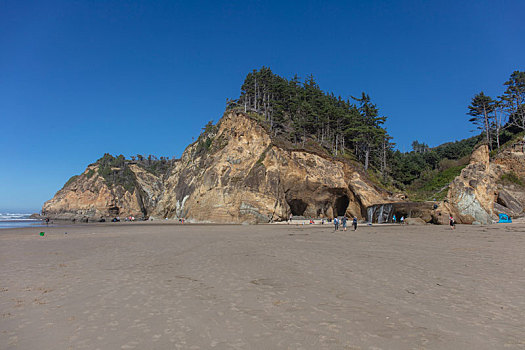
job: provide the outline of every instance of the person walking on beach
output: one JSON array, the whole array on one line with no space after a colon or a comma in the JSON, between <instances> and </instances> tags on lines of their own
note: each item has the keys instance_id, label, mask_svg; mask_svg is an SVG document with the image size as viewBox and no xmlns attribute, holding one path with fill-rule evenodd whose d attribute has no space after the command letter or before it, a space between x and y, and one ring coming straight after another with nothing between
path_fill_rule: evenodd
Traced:
<instances>
[{"instance_id":1,"label":"person walking on beach","mask_svg":"<svg viewBox=\"0 0 525 350\"><path fill-rule=\"evenodd\" d=\"M357 221L357 217L354 216L353 221L352 219L352 224L355 232L357 230L357 226L358 222Z\"/></svg>"},{"instance_id":2,"label":"person walking on beach","mask_svg":"<svg viewBox=\"0 0 525 350\"><path fill-rule=\"evenodd\" d=\"M333 223L334 221L334 226L335 230L333 231L338 231L339 227L339 219L336 217L335 216Z\"/></svg>"},{"instance_id":3,"label":"person walking on beach","mask_svg":"<svg viewBox=\"0 0 525 350\"><path fill-rule=\"evenodd\" d=\"M346 231L347 229L347 218L348 217L344 216L343 215L342 222L343 231Z\"/></svg>"},{"instance_id":4,"label":"person walking on beach","mask_svg":"<svg viewBox=\"0 0 525 350\"><path fill-rule=\"evenodd\" d=\"M404 217L403 215L400 219L400 224L403 225L404 223Z\"/></svg>"},{"instance_id":5,"label":"person walking on beach","mask_svg":"<svg viewBox=\"0 0 525 350\"><path fill-rule=\"evenodd\" d=\"M396 216L394 213L392 220L393 223L396 223Z\"/></svg>"},{"instance_id":6,"label":"person walking on beach","mask_svg":"<svg viewBox=\"0 0 525 350\"><path fill-rule=\"evenodd\" d=\"M452 230L455 230L455 224L456 224L455 220L452 215L450 215L449 220L450 225Z\"/></svg>"}]
</instances>

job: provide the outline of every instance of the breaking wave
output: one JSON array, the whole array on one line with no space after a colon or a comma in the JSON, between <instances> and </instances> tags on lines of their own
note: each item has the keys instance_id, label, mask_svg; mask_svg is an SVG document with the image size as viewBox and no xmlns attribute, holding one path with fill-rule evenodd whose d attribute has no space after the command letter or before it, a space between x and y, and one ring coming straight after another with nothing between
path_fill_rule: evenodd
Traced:
<instances>
[{"instance_id":1,"label":"breaking wave","mask_svg":"<svg viewBox=\"0 0 525 350\"><path fill-rule=\"evenodd\" d=\"M29 220L33 221L35 219L31 219L30 216L32 214L24 213L14 213L0 212L0 221L24 221Z\"/></svg>"}]
</instances>

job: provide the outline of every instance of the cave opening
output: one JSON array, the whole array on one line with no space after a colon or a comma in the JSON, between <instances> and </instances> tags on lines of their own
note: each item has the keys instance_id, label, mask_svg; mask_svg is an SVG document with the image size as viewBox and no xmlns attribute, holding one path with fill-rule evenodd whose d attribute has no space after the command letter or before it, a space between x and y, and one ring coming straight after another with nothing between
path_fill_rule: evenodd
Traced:
<instances>
[{"instance_id":1,"label":"cave opening","mask_svg":"<svg viewBox=\"0 0 525 350\"><path fill-rule=\"evenodd\" d=\"M287 201L291 211L292 216L303 216L304 213L308 205L307 203L300 199L292 199Z\"/></svg>"},{"instance_id":2,"label":"cave opening","mask_svg":"<svg viewBox=\"0 0 525 350\"><path fill-rule=\"evenodd\" d=\"M502 199L500 194L499 193L497 199L496 203L499 204L504 207L507 207L507 205Z\"/></svg>"},{"instance_id":3,"label":"cave opening","mask_svg":"<svg viewBox=\"0 0 525 350\"><path fill-rule=\"evenodd\" d=\"M108 212L110 216L118 216L120 212L120 211L119 207L115 206L108 208Z\"/></svg>"},{"instance_id":4,"label":"cave opening","mask_svg":"<svg viewBox=\"0 0 525 350\"><path fill-rule=\"evenodd\" d=\"M349 205L349 199L347 195L343 195L343 196L338 197L335 202L335 211L338 217L339 216L344 216Z\"/></svg>"}]
</instances>

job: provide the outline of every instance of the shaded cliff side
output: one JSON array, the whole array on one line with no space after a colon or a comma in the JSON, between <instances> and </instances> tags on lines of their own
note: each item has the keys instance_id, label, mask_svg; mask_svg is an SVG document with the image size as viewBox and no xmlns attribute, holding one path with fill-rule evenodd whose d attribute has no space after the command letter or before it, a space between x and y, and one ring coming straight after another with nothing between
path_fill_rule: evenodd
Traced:
<instances>
[{"instance_id":1,"label":"shaded cliff side","mask_svg":"<svg viewBox=\"0 0 525 350\"><path fill-rule=\"evenodd\" d=\"M228 112L216 126L209 125L197 141L186 149L180 160L171 163L165 172L156 174L132 162L120 162L117 167L112 167L110 162L99 162L89 166L84 173L73 179L50 200L44 204L42 212L49 217L68 219L75 218L97 219L101 217L124 216L170 218L185 218L194 222L251 223L284 220L291 214L309 217L332 217L345 214L362 218L366 216L366 208L370 205L392 201L388 193L374 186L360 168L348 162L325 155L301 150L290 150L276 145L265 128L254 119L242 113Z\"/></svg>"}]
</instances>

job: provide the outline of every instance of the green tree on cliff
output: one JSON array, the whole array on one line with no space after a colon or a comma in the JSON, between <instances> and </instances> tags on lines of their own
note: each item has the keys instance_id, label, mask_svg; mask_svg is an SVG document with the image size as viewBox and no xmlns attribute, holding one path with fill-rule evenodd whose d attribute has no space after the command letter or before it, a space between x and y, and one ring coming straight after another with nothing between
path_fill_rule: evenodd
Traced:
<instances>
[{"instance_id":1,"label":"green tree on cliff","mask_svg":"<svg viewBox=\"0 0 525 350\"><path fill-rule=\"evenodd\" d=\"M382 117L378 115L378 110L375 104L371 103L370 96L363 92L360 98L352 98L358 102L358 107L357 109L361 117L360 122L350 125L347 129L347 134L352 135L351 140L355 142L358 146L358 150L364 161L364 166L366 170L369 167L370 153L374 148L382 144L387 131L380 126L386 121L386 117Z\"/></svg>"},{"instance_id":2,"label":"green tree on cliff","mask_svg":"<svg viewBox=\"0 0 525 350\"><path fill-rule=\"evenodd\" d=\"M486 141L491 150L492 148L492 134L491 130L492 122L491 114L495 107L495 101L489 96L485 95L483 91L473 97L471 103L468 107L469 110L467 114L472 117L468 120L476 125L478 129L482 130L485 135Z\"/></svg>"},{"instance_id":3,"label":"green tree on cliff","mask_svg":"<svg viewBox=\"0 0 525 350\"><path fill-rule=\"evenodd\" d=\"M509 125L516 127L520 130L525 130L525 72L519 71L514 71L511 75L508 81L503 84L507 87L502 97L502 104L505 108L509 117Z\"/></svg>"},{"instance_id":4,"label":"green tree on cliff","mask_svg":"<svg viewBox=\"0 0 525 350\"><path fill-rule=\"evenodd\" d=\"M273 135L286 139L291 142L297 147L305 147L310 140L336 157L353 151L356 158L363 162L366 168L372 165L377 168L386 169L387 151L391 148L386 132L382 126L386 117L379 117L376 105L371 102L369 96L365 94L355 101L347 100L322 92L313 75L309 75L302 83L297 75L290 80L277 76L268 67L263 67L259 70L254 70L247 75L241 89L241 94L238 100L231 100L227 102L228 108L257 113L260 119L265 121Z\"/></svg>"}]
</instances>

